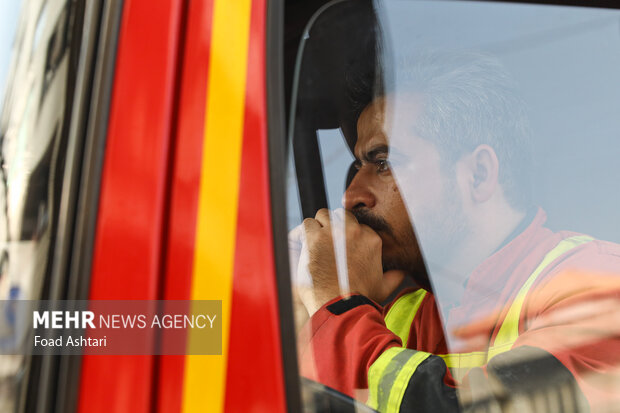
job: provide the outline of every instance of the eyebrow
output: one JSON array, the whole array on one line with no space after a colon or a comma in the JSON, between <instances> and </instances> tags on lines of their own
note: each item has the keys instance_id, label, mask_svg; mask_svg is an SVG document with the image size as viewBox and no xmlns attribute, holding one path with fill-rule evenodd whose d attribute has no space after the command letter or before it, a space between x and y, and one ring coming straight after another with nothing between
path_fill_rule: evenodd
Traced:
<instances>
[{"instance_id":1,"label":"eyebrow","mask_svg":"<svg viewBox=\"0 0 620 413\"><path fill-rule=\"evenodd\" d=\"M383 154L389 153L389 149L387 145L380 145L378 146L373 148L369 151L362 154L362 160L370 162L376 160L377 156Z\"/></svg>"}]
</instances>

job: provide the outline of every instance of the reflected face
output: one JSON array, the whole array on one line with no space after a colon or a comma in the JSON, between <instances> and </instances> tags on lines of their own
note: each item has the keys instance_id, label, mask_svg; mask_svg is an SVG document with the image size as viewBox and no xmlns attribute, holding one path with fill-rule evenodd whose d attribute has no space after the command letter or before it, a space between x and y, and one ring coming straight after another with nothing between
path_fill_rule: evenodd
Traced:
<instances>
[{"instance_id":1,"label":"reflected face","mask_svg":"<svg viewBox=\"0 0 620 413\"><path fill-rule=\"evenodd\" d=\"M386 103L384 99L377 99L362 112L357 125L358 138L355 149L357 173L345 193L343 200L344 207L353 212L360 222L373 228L383 240L383 269L400 269L415 274L425 273L421 250L429 258L428 254L437 249L443 252L459 230L452 223L461 221L463 213L456 178L449 179L450 174L443 170L439 152L434 144L414 135L413 128L416 117L419 112L419 105L411 99L399 109L407 115L398 120L397 113L390 113L391 129L386 134ZM428 286L428 280L415 279L424 286ZM417 228L414 232L410 217Z\"/></svg>"}]
</instances>

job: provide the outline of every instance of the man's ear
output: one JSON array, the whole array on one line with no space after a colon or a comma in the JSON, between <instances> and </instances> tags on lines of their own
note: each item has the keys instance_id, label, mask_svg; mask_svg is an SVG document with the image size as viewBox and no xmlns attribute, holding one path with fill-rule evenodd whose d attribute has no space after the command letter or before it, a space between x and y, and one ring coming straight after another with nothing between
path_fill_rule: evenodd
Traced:
<instances>
[{"instance_id":1,"label":"man's ear","mask_svg":"<svg viewBox=\"0 0 620 413\"><path fill-rule=\"evenodd\" d=\"M486 202L497 191L498 185L499 163L497 156L493 148L486 144L478 146L471 154L469 165L470 171L470 191L473 201L479 203Z\"/></svg>"}]
</instances>

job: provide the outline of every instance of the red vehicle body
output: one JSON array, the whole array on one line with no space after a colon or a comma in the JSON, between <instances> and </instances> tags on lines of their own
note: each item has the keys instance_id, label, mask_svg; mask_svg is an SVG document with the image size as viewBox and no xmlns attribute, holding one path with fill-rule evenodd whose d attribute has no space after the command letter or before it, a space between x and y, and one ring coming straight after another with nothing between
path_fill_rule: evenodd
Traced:
<instances>
[{"instance_id":1,"label":"red vehicle body","mask_svg":"<svg viewBox=\"0 0 620 413\"><path fill-rule=\"evenodd\" d=\"M159 2L127 1L124 6L120 29L101 186L89 299L214 299L227 296L230 329L223 356L87 356L83 360L79 410L93 412L93 406L101 406L101 411L196 411L207 408L211 411L248 411L261 407L270 411L286 411L280 340L269 192L265 72L265 47L266 5L265 1L216 2ZM133 383L109 387L106 383Z\"/></svg>"},{"instance_id":2,"label":"red vehicle body","mask_svg":"<svg viewBox=\"0 0 620 413\"><path fill-rule=\"evenodd\" d=\"M66 163L56 168L59 177L52 188L55 224L52 228L49 257L38 299L66 300L223 300L223 355L94 355L36 358L25 362L28 372L18 386L15 407L16 411L61 412L281 412L302 410L302 393L298 372L288 259L285 195L287 107L296 51L307 20L328 1L240 0L199 0L80 2L58 0L59 8L70 10L74 19L68 47L70 92L62 128L67 150Z\"/></svg>"},{"instance_id":3,"label":"red vehicle body","mask_svg":"<svg viewBox=\"0 0 620 413\"><path fill-rule=\"evenodd\" d=\"M96 135L85 151L82 176L95 178L78 191L77 230L90 226L89 262L65 267L81 285L77 290L59 292L56 298L79 298L91 300L223 300L224 327L222 356L93 355L53 362L41 360L40 376L31 375L29 386L50 387L35 398L33 393L21 401L22 408L80 412L287 411L286 383L283 365L279 300L291 299L278 291L275 269L267 114L267 31L268 9L266 0L219 1L133 1L70 5L74 18L85 22L73 36L82 35L82 48L91 47L91 54L74 74L86 71L92 78L91 110L84 132ZM281 33L283 3L270 4L273 33ZM283 115L270 128L284 141ZM49 385L59 374L72 384ZM75 262L77 249L66 256ZM297 380L290 381L290 387L297 388ZM50 12L46 5L38 15Z\"/></svg>"}]
</instances>

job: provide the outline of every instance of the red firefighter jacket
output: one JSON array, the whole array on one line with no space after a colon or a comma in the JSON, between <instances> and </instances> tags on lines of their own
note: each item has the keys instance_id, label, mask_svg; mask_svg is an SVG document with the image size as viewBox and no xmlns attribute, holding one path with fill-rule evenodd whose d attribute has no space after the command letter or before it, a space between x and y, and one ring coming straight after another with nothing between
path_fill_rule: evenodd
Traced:
<instances>
[{"instance_id":1,"label":"red firefighter jacket","mask_svg":"<svg viewBox=\"0 0 620 413\"><path fill-rule=\"evenodd\" d=\"M300 335L300 362L302 374L351 396L358 394L355 390L370 388L370 405L382 411L455 411L463 408L473 410L483 405L494 405L501 410L517 403L539 404L540 411L558 407L561 411L603 410L620 405L620 245L597 240L584 243L561 255L545 266L525 296L518 320L518 336L510 350L458 375L447 367L443 356L452 352L485 352L495 338L520 290L545 257L561 241L577 234L569 232L554 232L543 226L547 216L540 209L528 227L477 267L470 276L460 305L450 310L444 325L439 314L435 298L430 292L424 295L410 325L406 344L385 325L384 317L392 305L382 308L364 296L339 297L325 304L309 321ZM460 349L448 348L445 330L461 340ZM416 292L406 289L399 297Z\"/></svg>"}]
</instances>

